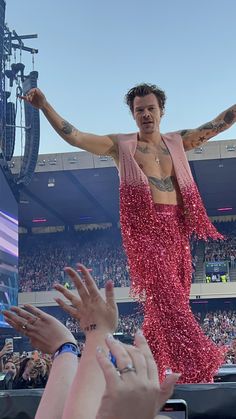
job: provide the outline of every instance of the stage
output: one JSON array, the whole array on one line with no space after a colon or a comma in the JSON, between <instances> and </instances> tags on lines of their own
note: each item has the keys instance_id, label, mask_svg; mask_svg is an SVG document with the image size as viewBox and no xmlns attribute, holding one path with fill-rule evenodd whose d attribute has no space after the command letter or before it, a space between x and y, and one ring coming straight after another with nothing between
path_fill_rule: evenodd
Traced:
<instances>
[{"instance_id":1,"label":"stage","mask_svg":"<svg viewBox=\"0 0 236 419\"><path fill-rule=\"evenodd\" d=\"M236 419L236 382L228 383L198 384L188 385L177 385L172 398L184 399L188 403L189 419ZM34 419L36 412L43 390L39 389L33 390L22 390L0 391L0 419Z\"/></svg>"}]
</instances>

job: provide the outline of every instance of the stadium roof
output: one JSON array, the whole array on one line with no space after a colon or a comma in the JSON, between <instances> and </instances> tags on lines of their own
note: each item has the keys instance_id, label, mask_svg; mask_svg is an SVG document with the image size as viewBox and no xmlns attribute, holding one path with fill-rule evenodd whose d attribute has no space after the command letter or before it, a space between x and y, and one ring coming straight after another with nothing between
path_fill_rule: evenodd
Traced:
<instances>
[{"instance_id":1,"label":"stadium roof","mask_svg":"<svg viewBox=\"0 0 236 419\"><path fill-rule=\"evenodd\" d=\"M19 215L20 225L28 228L42 226L51 226L102 223L117 223L119 219L119 182L117 170L111 158L95 156L85 152L75 152L70 153L39 155L35 174L29 186L23 188L20 195ZM236 139L224 141L212 141L202 147L189 152L188 156L193 174L208 212L209 216L229 215L236 214ZM19 172L20 158L16 157L11 163L11 169L13 173ZM223 208L233 208L229 210L219 210Z\"/></svg>"}]
</instances>

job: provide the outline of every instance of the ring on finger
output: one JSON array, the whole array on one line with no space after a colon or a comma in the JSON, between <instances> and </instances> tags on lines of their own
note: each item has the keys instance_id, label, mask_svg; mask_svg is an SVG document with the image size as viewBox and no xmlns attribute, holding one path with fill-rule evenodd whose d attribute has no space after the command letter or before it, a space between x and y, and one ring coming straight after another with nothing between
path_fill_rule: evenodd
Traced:
<instances>
[{"instance_id":1,"label":"ring on finger","mask_svg":"<svg viewBox=\"0 0 236 419\"><path fill-rule=\"evenodd\" d=\"M127 366L121 369L118 369L118 372L121 374L119 375L129 372L136 372L136 368L131 364L127 364Z\"/></svg>"},{"instance_id":2,"label":"ring on finger","mask_svg":"<svg viewBox=\"0 0 236 419\"><path fill-rule=\"evenodd\" d=\"M22 325L22 329L27 330L27 326L28 326L27 322Z\"/></svg>"}]
</instances>

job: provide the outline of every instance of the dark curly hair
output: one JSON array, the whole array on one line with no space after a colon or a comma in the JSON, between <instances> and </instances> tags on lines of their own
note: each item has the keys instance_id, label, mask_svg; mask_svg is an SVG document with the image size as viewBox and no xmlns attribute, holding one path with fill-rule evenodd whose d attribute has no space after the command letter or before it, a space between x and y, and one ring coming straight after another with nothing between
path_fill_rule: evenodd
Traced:
<instances>
[{"instance_id":1,"label":"dark curly hair","mask_svg":"<svg viewBox=\"0 0 236 419\"><path fill-rule=\"evenodd\" d=\"M165 92L163 90L159 89L157 85L144 83L142 84L136 85L135 87L131 88L125 96L125 101L128 106L133 114L134 109L133 106L134 100L136 96L143 97L152 93L156 96L161 112L162 116L164 114L166 98Z\"/></svg>"}]
</instances>

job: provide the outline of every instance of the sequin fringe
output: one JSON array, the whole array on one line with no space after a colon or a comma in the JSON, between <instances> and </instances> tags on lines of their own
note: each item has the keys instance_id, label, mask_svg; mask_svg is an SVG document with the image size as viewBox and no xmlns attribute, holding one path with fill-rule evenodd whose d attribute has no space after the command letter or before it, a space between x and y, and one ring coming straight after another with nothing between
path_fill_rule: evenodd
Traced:
<instances>
[{"instance_id":1,"label":"sequin fringe","mask_svg":"<svg viewBox=\"0 0 236 419\"><path fill-rule=\"evenodd\" d=\"M192 268L189 241L190 234L194 232L199 234L202 239L206 234L218 239L218 233L205 220L203 225L199 226L199 217L196 212L192 220L190 216L186 224L186 211L193 211L190 202L184 212L181 207L153 204L149 187L145 184L137 185L120 184L120 218L123 241L128 258L131 280L131 294L144 304L144 319L143 330L159 368L160 378L162 382L167 368L181 373L180 383L188 383L211 382L214 375L223 361L224 353L211 340L206 337L192 314L189 301ZM194 190L191 194L185 194L184 202L193 198ZM198 222L198 226L194 224Z\"/></svg>"}]
</instances>

